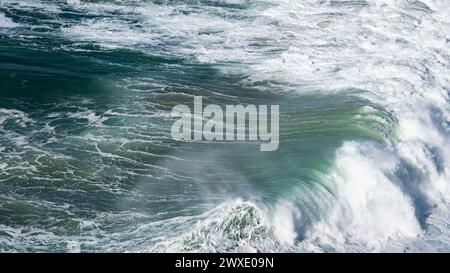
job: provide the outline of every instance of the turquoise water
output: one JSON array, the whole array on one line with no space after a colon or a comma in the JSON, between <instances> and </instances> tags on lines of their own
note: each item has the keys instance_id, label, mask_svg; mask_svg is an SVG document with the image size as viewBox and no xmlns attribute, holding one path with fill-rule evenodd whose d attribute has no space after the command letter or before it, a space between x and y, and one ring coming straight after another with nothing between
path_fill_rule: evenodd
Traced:
<instances>
[{"instance_id":1,"label":"turquoise water","mask_svg":"<svg viewBox=\"0 0 450 273\"><path fill-rule=\"evenodd\" d=\"M0 0L0 250L11 252L126 252L184 251L217 252L284 252L449 251L448 221L449 143L450 23L448 1L212 1L24 1ZM181 103L191 105L195 96L204 96L204 104L280 104L280 146L276 152L259 152L259 143L243 142L174 141L169 131L174 120L169 114L173 106Z\"/></svg>"}]
</instances>

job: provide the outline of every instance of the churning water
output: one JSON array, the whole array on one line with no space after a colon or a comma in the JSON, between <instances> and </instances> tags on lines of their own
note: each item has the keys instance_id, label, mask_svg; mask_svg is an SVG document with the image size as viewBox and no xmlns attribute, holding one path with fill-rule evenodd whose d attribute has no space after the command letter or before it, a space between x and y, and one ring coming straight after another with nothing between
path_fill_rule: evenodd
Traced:
<instances>
[{"instance_id":1,"label":"churning water","mask_svg":"<svg viewBox=\"0 0 450 273\"><path fill-rule=\"evenodd\" d=\"M450 2L446 0L296 0L180 0L86 1L0 0L0 251L86 251L139 252L170 251L219 252L287 251L291 252L450 251L450 103ZM280 104L280 145L276 152L260 152L258 143L227 142L176 141L171 138L170 128L174 120L167 115L176 104L191 104L194 96L202 96L207 104Z\"/></svg>"}]
</instances>

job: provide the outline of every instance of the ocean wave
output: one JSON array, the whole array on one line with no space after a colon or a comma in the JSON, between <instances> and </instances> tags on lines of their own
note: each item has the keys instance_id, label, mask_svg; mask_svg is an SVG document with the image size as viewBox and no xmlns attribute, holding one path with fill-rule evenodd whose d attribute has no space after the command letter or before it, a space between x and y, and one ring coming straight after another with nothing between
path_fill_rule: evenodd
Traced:
<instances>
[{"instance_id":1,"label":"ocean wave","mask_svg":"<svg viewBox=\"0 0 450 273\"><path fill-rule=\"evenodd\" d=\"M14 23L11 19L5 16L5 14L1 13L0 14L0 28L13 28L18 26L18 24Z\"/></svg>"},{"instance_id":2,"label":"ocean wave","mask_svg":"<svg viewBox=\"0 0 450 273\"><path fill-rule=\"evenodd\" d=\"M43 122L20 110L0 108L0 128L6 137L1 145L15 150L1 151L0 179L18 187L23 179L36 188L36 180L52 181L48 191L83 192L94 189L111 198L98 206L144 206L148 217L128 229L104 232L100 228L112 224L95 215L92 233L99 232L104 239L98 242L70 235L69 244L57 248L67 251L94 251L106 246L113 251L202 251L206 252L307 251L321 252L336 251L445 251L449 249L447 204L449 200L450 156L448 149L450 137L449 77L450 61L449 2L444 0L410 1L284 1L202 1L202 5L195 3L147 1L69 1L59 4L6 1L6 10L52 11L52 37L64 40L64 46L51 48L70 54L89 47L77 57L120 66L120 61L112 60L109 52L139 54L127 64L133 68L139 59L149 55L175 58L178 63L164 63L143 72L124 73L112 70L108 88L115 94L94 99L87 105L76 101L66 104L51 103L55 111L50 111ZM256 92L260 96L270 96L300 104L303 98L313 105L299 113L300 105L293 105L285 115L285 144L289 152L278 157L245 155L236 167L222 159L233 152L243 157L241 147L210 151L218 146L200 148L194 143L179 145L171 142L167 128L168 120L155 115L155 111L202 92L225 101L242 101ZM54 244L60 237L36 226L38 231L25 245L35 245L49 237ZM8 226L1 247L13 250L15 243L24 239ZM167 202L176 216L156 220L151 218L160 211L152 207L159 202ZM208 202L208 209L201 209L191 214L176 206L182 202ZM18 22L0 13L0 27L16 28ZM216 83L212 88L204 83L212 76L223 79L223 91ZM220 190L212 197L207 195L212 183ZM46 143L36 141L45 128ZM330 150L322 151L326 141L332 142ZM209 69L206 78L197 67ZM201 196L186 198L194 192L203 192ZM168 226L176 227L172 233L164 233ZM326 139L317 145L309 139ZM48 197L68 201L69 197L57 197ZM118 213L110 217L120 222ZM232 88L243 92L229 93ZM127 78L124 83L115 77ZM260 173L267 175L268 181Z\"/></svg>"}]
</instances>

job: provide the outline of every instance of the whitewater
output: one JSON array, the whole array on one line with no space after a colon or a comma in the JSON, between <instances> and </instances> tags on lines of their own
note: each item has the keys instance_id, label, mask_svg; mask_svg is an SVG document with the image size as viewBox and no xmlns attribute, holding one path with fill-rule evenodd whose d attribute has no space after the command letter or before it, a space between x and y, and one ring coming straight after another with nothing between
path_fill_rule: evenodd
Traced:
<instances>
[{"instance_id":1,"label":"whitewater","mask_svg":"<svg viewBox=\"0 0 450 273\"><path fill-rule=\"evenodd\" d=\"M450 252L450 246L450 57L450 2L446 0L313 0L309 1L291 0L86 1L0 0L0 251L97 252ZM171 140L170 127L173 121L167 113L178 103L189 104L195 96L203 96L206 104L280 104L280 148L275 152L259 152L258 144L183 142Z\"/></svg>"}]
</instances>

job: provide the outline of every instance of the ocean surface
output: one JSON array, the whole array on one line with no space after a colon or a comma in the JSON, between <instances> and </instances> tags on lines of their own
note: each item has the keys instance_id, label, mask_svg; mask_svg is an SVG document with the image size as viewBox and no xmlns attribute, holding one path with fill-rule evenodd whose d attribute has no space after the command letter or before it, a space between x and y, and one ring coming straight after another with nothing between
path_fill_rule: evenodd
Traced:
<instances>
[{"instance_id":1,"label":"ocean surface","mask_svg":"<svg viewBox=\"0 0 450 273\"><path fill-rule=\"evenodd\" d=\"M171 0L87 1L0 0L0 252L398 252L450 252L450 36L450 0L262 0ZM203 96L205 104L280 104L280 146L276 152L260 152L258 143L237 142L174 141L169 133L174 120L169 114L175 104L192 104L194 96Z\"/></svg>"}]
</instances>

